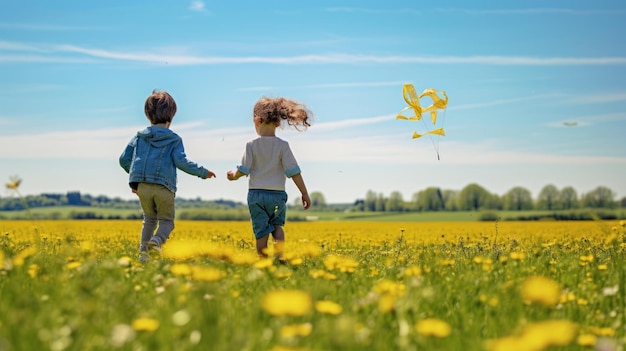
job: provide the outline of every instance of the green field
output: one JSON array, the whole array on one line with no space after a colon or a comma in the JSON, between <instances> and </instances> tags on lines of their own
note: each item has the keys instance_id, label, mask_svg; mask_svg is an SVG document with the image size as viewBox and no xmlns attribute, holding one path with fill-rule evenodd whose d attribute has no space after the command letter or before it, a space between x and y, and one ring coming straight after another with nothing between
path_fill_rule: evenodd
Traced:
<instances>
[{"instance_id":1,"label":"green field","mask_svg":"<svg viewBox=\"0 0 626 351\"><path fill-rule=\"evenodd\" d=\"M608 210L596 210L584 209L568 211L454 211L428 212L367 212L345 211L327 211L288 209L288 221L365 221L388 222L440 222L459 221L466 222L486 220L491 221L502 220L530 220L534 219L550 220L552 216L556 215L572 219L626 219L626 209ZM0 211L0 219L59 219L129 219L141 219L141 209L122 209L98 207L70 206L55 206L51 207L34 208L29 211ZM243 207L235 209L221 209L181 208L177 209L177 217L197 213L205 214L198 219L217 220L247 220L247 209Z\"/></svg>"}]
</instances>

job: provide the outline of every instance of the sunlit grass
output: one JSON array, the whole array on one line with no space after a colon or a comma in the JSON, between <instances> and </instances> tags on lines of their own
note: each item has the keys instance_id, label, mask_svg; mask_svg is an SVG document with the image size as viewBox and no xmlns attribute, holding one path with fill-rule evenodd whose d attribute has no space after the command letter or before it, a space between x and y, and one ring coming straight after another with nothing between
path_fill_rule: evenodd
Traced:
<instances>
[{"instance_id":1,"label":"sunlit grass","mask_svg":"<svg viewBox=\"0 0 626 351\"><path fill-rule=\"evenodd\" d=\"M285 264L257 258L249 222L178 222L170 240L163 248L163 257L141 265L136 258L141 223L134 221L0 221L0 350L290 350L530 350L618 350L624 347L625 297L624 222L510 222L404 223L336 222L290 223L286 226Z\"/></svg>"}]
</instances>

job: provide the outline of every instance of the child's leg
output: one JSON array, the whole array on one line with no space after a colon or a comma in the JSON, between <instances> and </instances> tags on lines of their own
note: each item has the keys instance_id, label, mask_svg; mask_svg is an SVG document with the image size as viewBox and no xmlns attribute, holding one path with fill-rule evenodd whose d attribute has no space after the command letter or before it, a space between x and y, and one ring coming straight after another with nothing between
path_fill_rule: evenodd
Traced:
<instances>
[{"instance_id":1,"label":"child's leg","mask_svg":"<svg viewBox=\"0 0 626 351\"><path fill-rule=\"evenodd\" d=\"M140 251L148 251L147 244L148 242L153 236L157 226L157 216L152 217L144 213L143 217L144 217L141 234Z\"/></svg>"},{"instance_id":2,"label":"child's leg","mask_svg":"<svg viewBox=\"0 0 626 351\"><path fill-rule=\"evenodd\" d=\"M143 219L140 242L140 251L147 251L147 243L154 234L157 226L157 215L155 206L149 185L141 182L138 186L137 193L143 213Z\"/></svg>"},{"instance_id":3,"label":"child's leg","mask_svg":"<svg viewBox=\"0 0 626 351\"><path fill-rule=\"evenodd\" d=\"M278 226L276 225L274 226L275 230L271 233L274 239L274 247L275 257L280 258L282 257L284 250L284 231L282 226Z\"/></svg>"},{"instance_id":4,"label":"child's leg","mask_svg":"<svg viewBox=\"0 0 626 351\"><path fill-rule=\"evenodd\" d=\"M151 240L157 240L161 245L166 242L174 228L175 208L175 194L165 187L163 186L158 186L155 190L155 194L154 201L159 224L153 239Z\"/></svg>"},{"instance_id":5,"label":"child's leg","mask_svg":"<svg viewBox=\"0 0 626 351\"><path fill-rule=\"evenodd\" d=\"M256 239L256 247L258 256L262 258L266 258L267 256L266 252L265 252L268 246L268 243L269 235L267 235L259 239Z\"/></svg>"}]
</instances>

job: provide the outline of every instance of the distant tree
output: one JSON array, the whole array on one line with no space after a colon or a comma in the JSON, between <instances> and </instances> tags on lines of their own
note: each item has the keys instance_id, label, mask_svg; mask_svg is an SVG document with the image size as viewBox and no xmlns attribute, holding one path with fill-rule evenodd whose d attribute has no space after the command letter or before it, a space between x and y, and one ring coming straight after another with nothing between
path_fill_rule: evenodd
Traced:
<instances>
[{"instance_id":1,"label":"distant tree","mask_svg":"<svg viewBox=\"0 0 626 351\"><path fill-rule=\"evenodd\" d=\"M374 191L370 190L367 191L364 201L364 210L367 211L376 211L376 207L377 195Z\"/></svg>"},{"instance_id":2,"label":"distant tree","mask_svg":"<svg viewBox=\"0 0 626 351\"><path fill-rule=\"evenodd\" d=\"M386 211L390 211L395 212L403 211L405 208L403 197L401 193L397 191L393 191L390 195L386 202Z\"/></svg>"},{"instance_id":3,"label":"distant tree","mask_svg":"<svg viewBox=\"0 0 626 351\"><path fill-rule=\"evenodd\" d=\"M450 211L454 211L458 210L458 205L457 201L459 193L458 191L450 190L442 190L442 195L444 203L444 209Z\"/></svg>"},{"instance_id":4,"label":"distant tree","mask_svg":"<svg viewBox=\"0 0 626 351\"><path fill-rule=\"evenodd\" d=\"M327 204L324 196L321 192L315 191L310 194L311 203L311 207L314 208L318 209L325 208Z\"/></svg>"},{"instance_id":5,"label":"distant tree","mask_svg":"<svg viewBox=\"0 0 626 351\"><path fill-rule=\"evenodd\" d=\"M625 208L626 208L626 197L623 197L620 201L620 207Z\"/></svg>"},{"instance_id":6,"label":"distant tree","mask_svg":"<svg viewBox=\"0 0 626 351\"><path fill-rule=\"evenodd\" d=\"M354 202L353 207L353 209L357 211L363 211L365 210L364 201L363 199L358 199Z\"/></svg>"},{"instance_id":7,"label":"distant tree","mask_svg":"<svg viewBox=\"0 0 626 351\"><path fill-rule=\"evenodd\" d=\"M543 187L538 196L536 208L544 210L553 210L558 209L562 207L560 203L560 193L557 187L551 184L550 184Z\"/></svg>"},{"instance_id":8,"label":"distant tree","mask_svg":"<svg viewBox=\"0 0 626 351\"><path fill-rule=\"evenodd\" d=\"M504 196L504 208L508 210L529 210L533 208L532 196L529 190L519 186L517 186L509 190Z\"/></svg>"},{"instance_id":9,"label":"distant tree","mask_svg":"<svg viewBox=\"0 0 626 351\"><path fill-rule=\"evenodd\" d=\"M493 200L492 195L484 188L477 184L473 183L464 187L459 194L458 199L458 206L460 210L479 210L484 208L488 208Z\"/></svg>"},{"instance_id":10,"label":"distant tree","mask_svg":"<svg viewBox=\"0 0 626 351\"><path fill-rule=\"evenodd\" d=\"M568 210L578 208L579 206L578 194L574 188L570 186L562 188L559 194L559 202L562 209Z\"/></svg>"},{"instance_id":11,"label":"distant tree","mask_svg":"<svg viewBox=\"0 0 626 351\"><path fill-rule=\"evenodd\" d=\"M445 203L441 189L437 187L430 187L417 193L418 208L423 211L440 211L445 209Z\"/></svg>"},{"instance_id":12,"label":"distant tree","mask_svg":"<svg viewBox=\"0 0 626 351\"><path fill-rule=\"evenodd\" d=\"M607 187L603 186L599 186L582 197L582 202L584 207L595 208L616 208L615 194L612 190Z\"/></svg>"},{"instance_id":13,"label":"distant tree","mask_svg":"<svg viewBox=\"0 0 626 351\"><path fill-rule=\"evenodd\" d=\"M381 193L376 197L375 206L375 211L380 212L385 211L385 205L386 201L383 194Z\"/></svg>"}]
</instances>

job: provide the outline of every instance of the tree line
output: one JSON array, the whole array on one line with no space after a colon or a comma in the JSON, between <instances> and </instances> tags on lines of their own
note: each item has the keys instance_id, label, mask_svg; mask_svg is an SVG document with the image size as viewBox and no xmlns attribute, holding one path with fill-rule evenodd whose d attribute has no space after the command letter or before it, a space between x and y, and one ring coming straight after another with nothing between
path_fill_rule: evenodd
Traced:
<instances>
[{"instance_id":1,"label":"tree line","mask_svg":"<svg viewBox=\"0 0 626 351\"><path fill-rule=\"evenodd\" d=\"M551 184L544 186L535 199L527 188L517 186L512 188L503 195L494 194L476 183L471 183L459 191L442 189L438 187L429 187L413 194L410 200L405 200L400 192L394 191L389 196L369 190L363 199L357 199L351 204L328 204L322 192L314 192L310 194L312 209L321 210L342 211L347 209L355 211L387 212L467 211L490 210L571 210L581 208L590 208L607 209L626 208L626 197L616 200L616 193L608 187L600 186L587 193L579 195L573 187L567 186L560 189ZM22 198L14 196L0 198L0 211L10 211L49 206L76 206L127 209L139 209L138 200L127 200L119 198L110 198L104 195L94 196L75 191L64 194L51 194L29 195ZM226 210L244 207L244 203L227 200L210 200L176 198L176 206L180 208L194 208ZM298 197L294 203L294 208L300 208L301 201Z\"/></svg>"},{"instance_id":2,"label":"tree line","mask_svg":"<svg viewBox=\"0 0 626 351\"><path fill-rule=\"evenodd\" d=\"M529 190L520 186L513 187L503 195L495 194L475 183L465 186L461 191L449 190L443 190L438 187L430 187L413 194L411 199L406 201L401 193L397 191L392 192L389 196L369 190L363 199L356 200L352 206L352 210L377 212L430 211L467 211L490 210L510 210L514 211L531 210L571 210L581 208L614 209L626 206L626 196L618 201L615 192L606 186L599 186L588 193L580 194L571 186L567 186L560 189L554 185L550 184L543 187L535 199ZM313 208L323 208L327 206L323 194L315 192L310 195ZM296 205L300 200L296 198Z\"/></svg>"}]
</instances>

